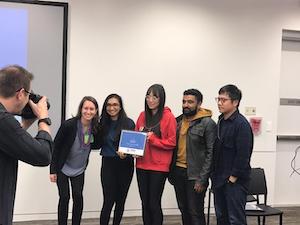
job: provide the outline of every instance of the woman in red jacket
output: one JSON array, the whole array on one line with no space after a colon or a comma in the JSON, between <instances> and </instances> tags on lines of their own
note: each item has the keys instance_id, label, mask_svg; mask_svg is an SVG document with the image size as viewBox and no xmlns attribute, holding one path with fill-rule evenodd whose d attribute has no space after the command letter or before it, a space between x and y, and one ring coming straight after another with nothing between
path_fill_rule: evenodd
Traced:
<instances>
[{"instance_id":1,"label":"woman in red jacket","mask_svg":"<svg viewBox=\"0 0 300 225\"><path fill-rule=\"evenodd\" d=\"M162 225L163 221L163 216L161 206L161 199L170 165L174 148L176 144L176 121L174 116L169 108L164 106L165 104L165 91L162 85L154 84L147 91L145 101L145 111L140 114L136 124L136 130L139 131L147 132L147 142L145 148L144 156L137 158L136 162L138 187L142 203L142 213L144 225Z\"/></svg>"}]
</instances>

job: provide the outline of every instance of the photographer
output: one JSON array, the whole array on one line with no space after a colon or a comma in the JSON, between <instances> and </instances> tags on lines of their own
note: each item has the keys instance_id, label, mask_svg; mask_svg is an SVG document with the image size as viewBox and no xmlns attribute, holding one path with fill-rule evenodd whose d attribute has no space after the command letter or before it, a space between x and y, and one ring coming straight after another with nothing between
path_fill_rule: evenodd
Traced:
<instances>
[{"instance_id":1,"label":"photographer","mask_svg":"<svg viewBox=\"0 0 300 225\"><path fill-rule=\"evenodd\" d=\"M0 71L0 225L11 225L13 218L13 211L16 188L17 176L18 160L36 166L46 166L50 164L53 145L49 126L51 123L48 117L47 101L46 97L42 97L37 104L33 103L29 98L31 90L31 82L34 76L23 68L16 65L4 67ZM20 115L26 104L29 104L33 112L39 121L38 124L38 135L34 138L25 130L31 126L35 119L26 119L22 118L22 126L14 117L14 115Z\"/></svg>"}]
</instances>

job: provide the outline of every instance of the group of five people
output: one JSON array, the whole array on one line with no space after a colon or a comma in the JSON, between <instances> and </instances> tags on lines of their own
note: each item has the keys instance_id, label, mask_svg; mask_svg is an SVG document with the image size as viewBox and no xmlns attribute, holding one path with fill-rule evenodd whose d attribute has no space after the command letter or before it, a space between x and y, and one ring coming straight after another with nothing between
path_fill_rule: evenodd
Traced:
<instances>
[{"instance_id":1,"label":"group of five people","mask_svg":"<svg viewBox=\"0 0 300 225\"><path fill-rule=\"evenodd\" d=\"M72 217L72 225L80 225L83 206L83 196L84 178L91 149L101 149L102 161L100 174L103 193L103 204L100 216L100 225L108 225L113 206L114 206L113 225L120 224L124 210L124 206L134 171L134 158L136 158L136 173L139 192L142 204L142 216L144 225L163 225L163 218L161 199L167 177L172 185L173 183L179 210L181 211L183 225L205 225L204 206L204 200L210 177L214 194L217 221L219 225L232 224L246 224L245 209L246 199L250 170L250 161L253 145L253 135L247 119L239 113L238 107L241 99L241 92L235 85L226 85L219 90L219 95L216 100L221 114L217 125L211 118L212 114L210 110L201 107L203 97L200 91L196 89L189 89L183 92L182 107L182 115L176 118L165 104L166 95L163 86L159 84L154 84L148 88L145 98L145 108L138 118L136 124L127 115L124 109L122 98L117 94L110 94L104 101L101 114L96 99L90 96L85 96L80 102L76 116L63 122L55 136L52 159L50 165L50 180L57 183L59 196L58 213L58 221L60 225L67 224L70 193L70 183L73 202ZM20 83L19 87L11 87L15 92L8 96L1 90L10 74L18 73L24 76L29 72L17 66L3 68L0 72L0 129L7 129L2 126L6 113L15 114L9 107L6 100L13 98L15 103L20 94L24 98L22 107L29 101L25 97L31 88ZM143 157L138 157L125 154L118 151L121 130L133 130L148 133ZM0 142L0 158L1 162L7 158L12 158L14 162L21 160L27 162L24 157L27 153L17 154L9 153L11 146L5 145L9 141L4 138ZM13 204L5 214L5 203L2 198L4 189L0 186L0 225L12 224L6 221L12 220ZM41 142L39 135L46 133L44 139L48 140L49 127L43 121L48 115L40 115L37 109L34 112L39 120L40 131L34 141ZM47 155L51 146L47 141L41 145ZM29 100L33 109L40 107L42 102L35 104ZM5 182L1 171L0 184ZM34 164L43 164L43 161L27 163ZM43 110L47 111L44 104L45 99L43 99ZM10 203L15 199L13 194ZM19 125L18 130L23 128Z\"/></svg>"}]
</instances>

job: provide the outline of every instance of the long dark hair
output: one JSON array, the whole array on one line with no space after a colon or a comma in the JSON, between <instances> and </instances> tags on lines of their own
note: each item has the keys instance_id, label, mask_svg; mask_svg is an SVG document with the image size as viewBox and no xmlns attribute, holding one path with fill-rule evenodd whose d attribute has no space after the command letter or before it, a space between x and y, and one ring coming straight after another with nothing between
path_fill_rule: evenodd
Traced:
<instances>
[{"instance_id":1,"label":"long dark hair","mask_svg":"<svg viewBox=\"0 0 300 225\"><path fill-rule=\"evenodd\" d=\"M107 136L111 122L111 117L107 112L107 107L108 101L112 98L113 98L117 99L120 105L120 110L118 115L116 131L115 132L116 135L114 139L116 140L114 141L118 141L122 129L128 129L127 124L128 124L127 121L128 118L123 106L123 102L121 96L120 96L117 94L114 93L107 96L103 104L102 110L100 118L100 132L102 137L103 137Z\"/></svg>"},{"instance_id":2,"label":"long dark hair","mask_svg":"<svg viewBox=\"0 0 300 225\"><path fill-rule=\"evenodd\" d=\"M79 119L81 119L82 115L81 110L82 112L83 104L87 101L89 101L93 103L94 104L97 111L91 122L91 126L92 130L93 133L97 133L99 125L99 109L97 101L94 97L90 96L85 96L81 101L78 107L77 115L75 117Z\"/></svg>"},{"instance_id":3,"label":"long dark hair","mask_svg":"<svg viewBox=\"0 0 300 225\"><path fill-rule=\"evenodd\" d=\"M159 123L163 115L164 108L165 104L165 91L163 86L159 84L153 84L148 88L145 99L145 115L146 129L153 132L158 136L160 137L161 136L160 127ZM147 103L146 96L152 94L156 97L159 98L159 102L158 109L157 113L153 115L152 112Z\"/></svg>"}]
</instances>

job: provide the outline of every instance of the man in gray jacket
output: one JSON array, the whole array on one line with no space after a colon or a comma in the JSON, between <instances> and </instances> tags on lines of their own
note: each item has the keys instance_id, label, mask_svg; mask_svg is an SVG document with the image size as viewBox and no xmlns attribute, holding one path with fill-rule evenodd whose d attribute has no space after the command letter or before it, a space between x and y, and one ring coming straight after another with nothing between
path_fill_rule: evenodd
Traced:
<instances>
[{"instance_id":1,"label":"man in gray jacket","mask_svg":"<svg viewBox=\"0 0 300 225\"><path fill-rule=\"evenodd\" d=\"M216 124L211 118L212 114L210 110L202 108L201 107L203 97L200 91L196 89L189 89L185 91L184 90L182 104L183 114L177 118L178 125L177 128L177 145L175 149L171 166L169 180L174 185L178 206L181 212L182 216L183 225L205 225L204 204L204 200L210 174L213 156L213 147L216 137Z\"/></svg>"},{"instance_id":2,"label":"man in gray jacket","mask_svg":"<svg viewBox=\"0 0 300 225\"><path fill-rule=\"evenodd\" d=\"M18 159L22 161L35 166L48 166L51 160L52 146L52 140L50 133L48 113L46 97L41 98L37 104L33 103L29 98L31 90L31 82L33 75L20 66L15 65L13 66L8 66L0 70L0 225L11 225L13 218L13 212L17 178ZM38 135L34 138L26 131L36 119L22 119L22 125L14 118L14 114L20 114L27 103L29 104L33 112L39 120L38 125Z\"/></svg>"}]
</instances>

